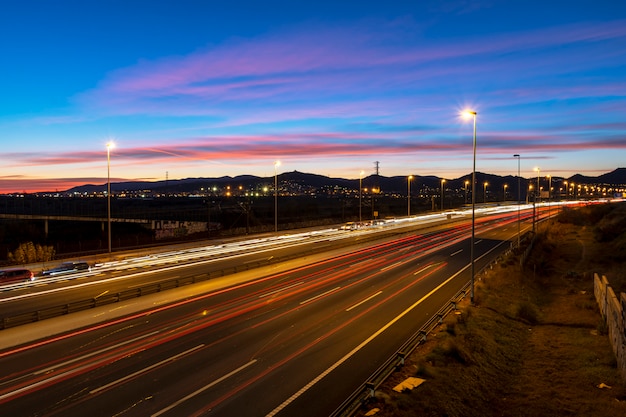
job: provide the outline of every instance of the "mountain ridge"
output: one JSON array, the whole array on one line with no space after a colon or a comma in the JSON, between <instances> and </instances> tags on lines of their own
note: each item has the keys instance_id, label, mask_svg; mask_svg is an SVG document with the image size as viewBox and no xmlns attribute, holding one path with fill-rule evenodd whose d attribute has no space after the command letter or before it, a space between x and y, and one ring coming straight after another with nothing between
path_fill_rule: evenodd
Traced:
<instances>
[{"instance_id":1,"label":"mountain ridge","mask_svg":"<svg viewBox=\"0 0 626 417\"><path fill-rule=\"evenodd\" d=\"M241 186L248 188L253 188L265 184L273 187L274 177L260 177L252 175L240 175L235 177L227 176L211 178L196 177L172 180L148 181L134 181L112 182L110 187L114 192L147 190L167 193L199 191L203 188L222 185ZM319 188L326 187L335 187L358 188L360 180L363 188L376 187L389 192L407 192L407 176L396 176L388 177L380 175L370 175L361 179L346 179L296 171L278 174L278 179L280 183L291 182L306 186ZM626 168L618 168L610 172L594 177L576 174L568 178L560 177L552 177L553 184L558 184L564 182L579 184L593 184L626 185ZM421 176L416 174L411 181L411 185L415 190L421 187L437 188L441 186L441 180L445 179L446 187L464 188L465 182L471 180L471 172L455 179L448 179L432 175ZM510 175L502 176L480 172L476 172L477 187L482 186L486 183L488 187L495 187L502 188L505 184L512 190L517 187L517 176ZM107 184L87 184L70 188L64 193L90 193L105 192ZM524 187L536 177L525 178L521 177L520 181ZM545 177L540 177L545 181Z\"/></svg>"}]
</instances>

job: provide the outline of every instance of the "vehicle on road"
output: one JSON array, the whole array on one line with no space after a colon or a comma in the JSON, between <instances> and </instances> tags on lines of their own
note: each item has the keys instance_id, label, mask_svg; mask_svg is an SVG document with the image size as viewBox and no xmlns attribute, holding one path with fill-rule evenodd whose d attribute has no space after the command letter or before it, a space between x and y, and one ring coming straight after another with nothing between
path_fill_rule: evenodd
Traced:
<instances>
[{"instance_id":1,"label":"vehicle on road","mask_svg":"<svg viewBox=\"0 0 626 417\"><path fill-rule=\"evenodd\" d=\"M361 224L357 222L347 222L347 223L341 226L340 229L343 230L355 230L361 227Z\"/></svg>"},{"instance_id":2,"label":"vehicle on road","mask_svg":"<svg viewBox=\"0 0 626 417\"><path fill-rule=\"evenodd\" d=\"M58 266L54 268L47 270L42 271L42 275L47 276L53 276L62 274L66 274L85 270L90 271L91 269L90 265L86 262L80 261L70 261L62 263Z\"/></svg>"},{"instance_id":3,"label":"vehicle on road","mask_svg":"<svg viewBox=\"0 0 626 417\"><path fill-rule=\"evenodd\" d=\"M33 281L35 278L33 272L27 269L23 268L11 268L9 269L0 270L0 284L12 283L16 282L27 281Z\"/></svg>"}]
</instances>

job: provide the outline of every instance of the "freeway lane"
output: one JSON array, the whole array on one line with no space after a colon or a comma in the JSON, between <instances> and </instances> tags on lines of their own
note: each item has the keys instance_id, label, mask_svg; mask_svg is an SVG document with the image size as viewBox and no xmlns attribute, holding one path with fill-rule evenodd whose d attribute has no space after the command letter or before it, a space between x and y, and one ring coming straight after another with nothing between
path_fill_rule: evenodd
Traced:
<instances>
[{"instance_id":1,"label":"freeway lane","mask_svg":"<svg viewBox=\"0 0 626 417\"><path fill-rule=\"evenodd\" d=\"M469 230L465 225L423 235L410 235L305 266L181 302L174 308L165 308L79 333L73 337L15 352L0 352L0 409L4 415L128 415L178 416L183 415L327 415L413 332L468 280ZM478 262L478 267L509 245L507 241L516 233L497 231L514 220L502 218L486 225L476 242L476 257L489 254Z\"/></svg>"}]
</instances>

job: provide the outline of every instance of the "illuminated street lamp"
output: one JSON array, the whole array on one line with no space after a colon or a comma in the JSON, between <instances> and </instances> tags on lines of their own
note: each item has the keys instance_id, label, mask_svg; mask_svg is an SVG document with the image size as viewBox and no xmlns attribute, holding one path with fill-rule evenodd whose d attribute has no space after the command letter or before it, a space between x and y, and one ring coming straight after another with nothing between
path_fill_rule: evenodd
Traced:
<instances>
[{"instance_id":1,"label":"illuminated street lamp","mask_svg":"<svg viewBox=\"0 0 626 417\"><path fill-rule=\"evenodd\" d=\"M465 118L473 118L473 160L472 183L472 227L470 247L471 268L470 295L470 300L473 305L474 303L474 286L475 260L474 256L475 232L475 195L476 173L476 122L477 114L475 111L467 110L462 113Z\"/></svg>"},{"instance_id":2,"label":"illuminated street lamp","mask_svg":"<svg viewBox=\"0 0 626 417\"><path fill-rule=\"evenodd\" d=\"M446 181L445 179L441 179L441 209L443 212L444 208L444 185Z\"/></svg>"},{"instance_id":3,"label":"illuminated street lamp","mask_svg":"<svg viewBox=\"0 0 626 417\"><path fill-rule=\"evenodd\" d=\"M488 202L487 201L486 196L486 192L488 184L488 182L484 182L484 203Z\"/></svg>"},{"instance_id":4,"label":"illuminated street lamp","mask_svg":"<svg viewBox=\"0 0 626 417\"><path fill-rule=\"evenodd\" d=\"M110 141L106 144L107 152L107 212L108 234L108 251L109 255L112 251L111 234L111 195L110 172L110 150L115 146L114 142Z\"/></svg>"},{"instance_id":5,"label":"illuminated street lamp","mask_svg":"<svg viewBox=\"0 0 626 417\"><path fill-rule=\"evenodd\" d=\"M521 222L521 187L520 165L520 161L521 158L519 154L515 154L514 157L517 158L518 162L518 248L522 247L521 246Z\"/></svg>"},{"instance_id":6,"label":"illuminated street lamp","mask_svg":"<svg viewBox=\"0 0 626 417\"><path fill-rule=\"evenodd\" d=\"M407 216L410 216L410 205L411 187L411 181L413 178L412 174L407 177L408 190L407 195Z\"/></svg>"},{"instance_id":7,"label":"illuminated street lamp","mask_svg":"<svg viewBox=\"0 0 626 417\"><path fill-rule=\"evenodd\" d=\"M504 184L503 187L503 202L506 201L506 189L508 188L508 184Z\"/></svg>"},{"instance_id":8,"label":"illuminated street lamp","mask_svg":"<svg viewBox=\"0 0 626 417\"><path fill-rule=\"evenodd\" d=\"M275 205L275 232L277 232L278 228L278 221L277 200L278 195L277 180L277 167L281 164L278 160L274 163L275 175L274 187Z\"/></svg>"},{"instance_id":9,"label":"illuminated street lamp","mask_svg":"<svg viewBox=\"0 0 626 417\"><path fill-rule=\"evenodd\" d=\"M362 178L364 174L364 172L365 171L361 170L359 176L359 222L363 221L362 220Z\"/></svg>"},{"instance_id":10,"label":"illuminated street lamp","mask_svg":"<svg viewBox=\"0 0 626 417\"><path fill-rule=\"evenodd\" d=\"M464 185L465 183L465 191L464 204L467 204L467 194L468 190L469 180L465 180Z\"/></svg>"},{"instance_id":11,"label":"illuminated street lamp","mask_svg":"<svg viewBox=\"0 0 626 417\"><path fill-rule=\"evenodd\" d=\"M550 216L550 206L552 190L551 181L551 175L547 175L548 181L549 179L548 196L548 219Z\"/></svg>"},{"instance_id":12,"label":"illuminated street lamp","mask_svg":"<svg viewBox=\"0 0 626 417\"><path fill-rule=\"evenodd\" d=\"M536 193L536 197L539 197L539 201L541 196L540 193L540 169L539 167L535 167L534 169L537 173L537 184ZM535 198L535 201L537 201L537 198Z\"/></svg>"}]
</instances>

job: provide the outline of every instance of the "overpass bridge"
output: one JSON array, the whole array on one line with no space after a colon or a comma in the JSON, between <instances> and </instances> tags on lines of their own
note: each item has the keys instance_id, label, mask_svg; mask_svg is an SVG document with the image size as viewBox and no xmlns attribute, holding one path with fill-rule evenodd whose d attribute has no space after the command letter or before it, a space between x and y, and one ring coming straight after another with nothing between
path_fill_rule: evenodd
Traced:
<instances>
[{"instance_id":1,"label":"overpass bridge","mask_svg":"<svg viewBox=\"0 0 626 417\"><path fill-rule=\"evenodd\" d=\"M165 238L180 234L184 230L184 234L193 233L204 232L208 230L209 222L167 220L135 219L113 217L109 220L113 223L131 223L140 224L149 229L154 230L157 239ZM22 214L14 214L0 213L0 219L17 220L39 220L44 221L44 228L45 236L48 237L49 229L49 221L67 221L100 222L102 226L102 231L105 232L105 225L108 224L109 219L105 217L72 216L56 215ZM212 231L219 229L221 225L214 223L210 223Z\"/></svg>"}]
</instances>

